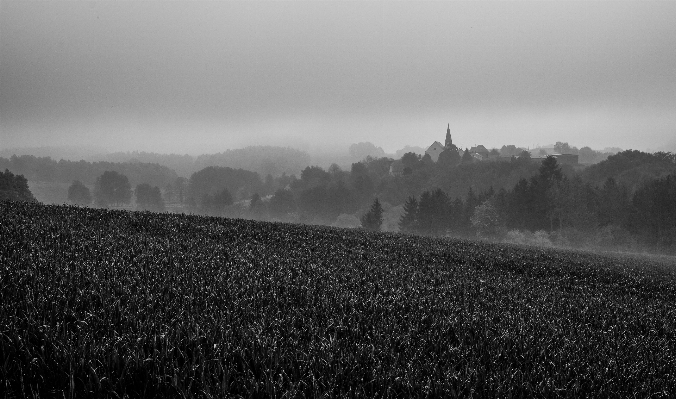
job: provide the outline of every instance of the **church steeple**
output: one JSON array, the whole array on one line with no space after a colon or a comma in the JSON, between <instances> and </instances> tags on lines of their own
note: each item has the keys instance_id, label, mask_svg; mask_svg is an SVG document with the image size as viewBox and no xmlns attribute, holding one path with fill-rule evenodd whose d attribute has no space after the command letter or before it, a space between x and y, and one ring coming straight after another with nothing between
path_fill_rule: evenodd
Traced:
<instances>
[{"instance_id":1,"label":"church steeple","mask_svg":"<svg viewBox=\"0 0 676 399\"><path fill-rule=\"evenodd\" d=\"M448 125L445 142L445 146L446 148L450 148L453 145L450 130L450 122Z\"/></svg>"}]
</instances>

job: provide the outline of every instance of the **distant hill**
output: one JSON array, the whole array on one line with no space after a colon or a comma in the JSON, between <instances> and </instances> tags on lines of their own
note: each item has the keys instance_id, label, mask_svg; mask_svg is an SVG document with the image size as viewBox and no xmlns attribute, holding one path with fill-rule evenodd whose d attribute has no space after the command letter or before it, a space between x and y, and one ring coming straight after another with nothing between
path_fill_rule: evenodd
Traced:
<instances>
[{"instance_id":1,"label":"distant hill","mask_svg":"<svg viewBox=\"0 0 676 399\"><path fill-rule=\"evenodd\" d=\"M95 159L100 160L108 153L103 147L87 146L40 146L38 147L20 147L4 149L0 149L0 157L9 158L13 155L19 156L24 155L31 155L37 157L49 157L57 161L62 159L74 161L85 160L91 160Z\"/></svg>"},{"instance_id":2,"label":"distant hill","mask_svg":"<svg viewBox=\"0 0 676 399\"><path fill-rule=\"evenodd\" d=\"M229 150L220 153L200 155L196 158L194 172L209 166L216 166L229 167L235 169L242 169L258 173L263 179L269 174L275 177L284 174L289 175L293 174L300 175L300 172L310 164L311 158L307 152L287 147L263 146L251 146L240 149Z\"/></svg>"},{"instance_id":3,"label":"distant hill","mask_svg":"<svg viewBox=\"0 0 676 399\"><path fill-rule=\"evenodd\" d=\"M412 146L408 145L403 148L399 150L396 151L394 155L394 159L400 159L403 155L407 153L412 152L419 155L424 155L425 153L425 148L417 146Z\"/></svg>"},{"instance_id":4,"label":"distant hill","mask_svg":"<svg viewBox=\"0 0 676 399\"><path fill-rule=\"evenodd\" d=\"M582 173L583 179L600 187L609 178L613 178L617 182L625 185L633 191L641 184L646 181L666 176L670 174L676 174L676 154L660 153L648 153L635 150L627 150L610 156L605 160L594 165L587 167Z\"/></svg>"},{"instance_id":5,"label":"distant hill","mask_svg":"<svg viewBox=\"0 0 676 399\"><path fill-rule=\"evenodd\" d=\"M101 162L73 161L63 160L57 161L49 157L38 157L27 155L13 156L9 158L0 158L0 170L7 169L13 173L23 175L27 180L37 182L49 182L70 183L74 180L78 180L85 184L94 184L96 178L106 171L115 171L127 176L132 186L142 183L147 183L161 187L174 182L177 177L176 173L170 168L155 163L127 162L122 163L114 162Z\"/></svg>"},{"instance_id":6,"label":"distant hill","mask_svg":"<svg viewBox=\"0 0 676 399\"><path fill-rule=\"evenodd\" d=\"M348 152L349 156L352 158L353 162L359 162L367 157L378 158L385 157L386 155L384 150L380 147L378 147L372 143L368 142L361 142L350 145Z\"/></svg>"},{"instance_id":7,"label":"distant hill","mask_svg":"<svg viewBox=\"0 0 676 399\"><path fill-rule=\"evenodd\" d=\"M179 176L188 177L195 172L195 157L186 154L182 155L178 154L163 154L148 152L142 152L134 151L132 152L117 152L104 155L99 160L104 161L121 163L126 162L132 162L153 163L165 166L174 170Z\"/></svg>"},{"instance_id":8,"label":"distant hill","mask_svg":"<svg viewBox=\"0 0 676 399\"><path fill-rule=\"evenodd\" d=\"M250 146L245 148L228 150L224 152L196 156L173 154L163 154L143 152L118 152L105 155L104 160L114 162L136 162L155 163L166 166L174 170L180 176L189 177L194 173L209 166L229 167L235 169L242 169L258 173L263 178L269 174L275 177L285 174L289 175L293 174L299 175L301 171L311 163L310 155L303 151L286 147L266 146Z\"/></svg>"}]
</instances>

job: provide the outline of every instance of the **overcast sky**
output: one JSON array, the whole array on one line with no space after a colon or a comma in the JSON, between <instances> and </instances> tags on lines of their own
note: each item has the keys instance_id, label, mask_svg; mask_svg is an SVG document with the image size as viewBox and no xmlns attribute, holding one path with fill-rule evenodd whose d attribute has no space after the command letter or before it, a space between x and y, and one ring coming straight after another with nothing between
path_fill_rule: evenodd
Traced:
<instances>
[{"instance_id":1,"label":"overcast sky","mask_svg":"<svg viewBox=\"0 0 676 399\"><path fill-rule=\"evenodd\" d=\"M464 148L480 143L489 148L510 144L524 147L566 141L576 146L658 149L676 146L676 2L285 2L33 2L0 0L0 148L68 144L96 145L110 149L187 153L218 152L255 144L287 145L303 149L335 148L368 140L391 153L407 144L426 147L435 140L443 141L448 122L455 143Z\"/></svg>"}]
</instances>

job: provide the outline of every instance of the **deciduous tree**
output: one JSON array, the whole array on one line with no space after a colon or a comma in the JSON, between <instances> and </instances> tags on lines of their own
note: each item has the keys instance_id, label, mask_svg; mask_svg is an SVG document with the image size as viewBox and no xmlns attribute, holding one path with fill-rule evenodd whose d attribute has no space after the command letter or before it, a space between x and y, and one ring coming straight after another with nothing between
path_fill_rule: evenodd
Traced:
<instances>
[{"instance_id":1,"label":"deciduous tree","mask_svg":"<svg viewBox=\"0 0 676 399\"><path fill-rule=\"evenodd\" d=\"M288 190L282 189L278 189L273 196L270 201L269 209L272 215L278 217L283 217L288 215L296 211L296 203L292 192Z\"/></svg>"},{"instance_id":2,"label":"deciduous tree","mask_svg":"<svg viewBox=\"0 0 676 399\"><path fill-rule=\"evenodd\" d=\"M114 171L106 171L96 179L95 188L95 194L94 194L97 205L104 207L111 205L119 206L120 205L127 204L131 201L132 193L131 186L127 177L126 176Z\"/></svg>"},{"instance_id":3,"label":"deciduous tree","mask_svg":"<svg viewBox=\"0 0 676 399\"><path fill-rule=\"evenodd\" d=\"M14 175L13 173L6 169L4 173L0 172L0 201L4 200L36 202L36 200L31 192L30 192L27 179L22 175Z\"/></svg>"},{"instance_id":4,"label":"deciduous tree","mask_svg":"<svg viewBox=\"0 0 676 399\"><path fill-rule=\"evenodd\" d=\"M461 161L461 157L457 150L449 149L448 148L441 152L437 161L438 166L448 169L457 166Z\"/></svg>"},{"instance_id":5,"label":"deciduous tree","mask_svg":"<svg viewBox=\"0 0 676 399\"><path fill-rule=\"evenodd\" d=\"M137 207L140 210L163 211L165 207L163 199L159 188L146 183L136 185L135 192Z\"/></svg>"},{"instance_id":6,"label":"deciduous tree","mask_svg":"<svg viewBox=\"0 0 676 399\"><path fill-rule=\"evenodd\" d=\"M486 200L481 204L475 207L471 220L472 225L478 236L488 238L493 238L497 236L500 230L501 223L497 209L490 200Z\"/></svg>"},{"instance_id":7,"label":"deciduous tree","mask_svg":"<svg viewBox=\"0 0 676 399\"><path fill-rule=\"evenodd\" d=\"M68 200L74 204L83 206L91 204L92 200L92 196L90 190L83 183L76 179L71 185L68 190Z\"/></svg>"}]
</instances>

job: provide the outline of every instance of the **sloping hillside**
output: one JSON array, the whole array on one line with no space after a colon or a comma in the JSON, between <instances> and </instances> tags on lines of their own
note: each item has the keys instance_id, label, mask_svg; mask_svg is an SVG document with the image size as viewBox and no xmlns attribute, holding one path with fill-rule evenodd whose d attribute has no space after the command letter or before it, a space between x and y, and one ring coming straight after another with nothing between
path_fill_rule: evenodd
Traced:
<instances>
[{"instance_id":1,"label":"sloping hillside","mask_svg":"<svg viewBox=\"0 0 676 399\"><path fill-rule=\"evenodd\" d=\"M46 396L216 397L231 396L452 396L505 397L514 395L559 397L612 396L665 397L676 394L676 271L672 260L652 261L637 257L616 257L511 246L307 226L191 216L102 210L4 201L0 208L0 375L11 397L35 393Z\"/></svg>"}]
</instances>

